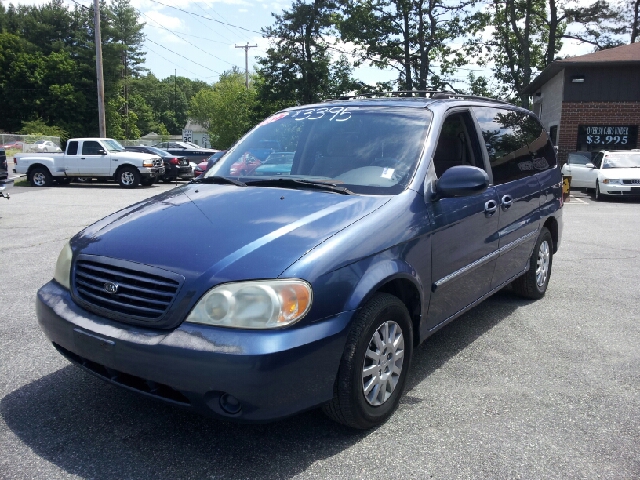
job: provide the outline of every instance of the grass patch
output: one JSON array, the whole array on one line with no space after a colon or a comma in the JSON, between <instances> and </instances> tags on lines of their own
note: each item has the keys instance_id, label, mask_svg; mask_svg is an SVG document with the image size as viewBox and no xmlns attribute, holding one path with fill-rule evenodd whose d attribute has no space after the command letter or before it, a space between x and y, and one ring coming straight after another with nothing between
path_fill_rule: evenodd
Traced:
<instances>
[{"instance_id":1,"label":"grass patch","mask_svg":"<svg viewBox=\"0 0 640 480\"><path fill-rule=\"evenodd\" d=\"M13 182L15 183L14 184L14 187L31 187L31 185L29 181L25 178Z\"/></svg>"}]
</instances>

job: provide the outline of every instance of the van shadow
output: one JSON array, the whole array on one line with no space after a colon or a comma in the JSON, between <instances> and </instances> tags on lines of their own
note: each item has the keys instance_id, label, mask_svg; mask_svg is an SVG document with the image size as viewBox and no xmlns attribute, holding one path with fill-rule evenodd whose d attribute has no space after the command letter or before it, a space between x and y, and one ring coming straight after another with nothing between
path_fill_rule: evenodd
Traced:
<instances>
[{"instance_id":1,"label":"van shadow","mask_svg":"<svg viewBox=\"0 0 640 480\"><path fill-rule=\"evenodd\" d=\"M288 478L303 472L315 462L336 455L368 436L372 432L356 432L334 423L317 410L303 413L286 420L264 425L242 425L213 420L154 401L105 383L72 366L67 366L14 391L0 401L0 414L13 433L37 455L74 475L94 479L133 478L176 479L183 478ZM410 390L479 337L512 313L517 308L527 303L508 292L500 292L437 333L416 350L408 385L400 407L421 402L411 396Z\"/></svg>"}]
</instances>

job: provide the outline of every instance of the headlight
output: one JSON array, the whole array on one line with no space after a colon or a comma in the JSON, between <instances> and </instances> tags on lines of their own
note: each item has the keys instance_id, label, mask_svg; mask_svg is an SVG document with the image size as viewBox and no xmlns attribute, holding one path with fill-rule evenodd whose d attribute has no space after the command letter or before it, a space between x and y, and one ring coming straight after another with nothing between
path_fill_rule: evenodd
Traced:
<instances>
[{"instance_id":1,"label":"headlight","mask_svg":"<svg viewBox=\"0 0 640 480\"><path fill-rule=\"evenodd\" d=\"M153 164L153 160L144 160L143 163L143 167L153 167L154 163Z\"/></svg>"},{"instance_id":2,"label":"headlight","mask_svg":"<svg viewBox=\"0 0 640 480\"><path fill-rule=\"evenodd\" d=\"M604 179L603 182L605 184L616 184L620 185L624 183L623 182L621 179Z\"/></svg>"},{"instance_id":3,"label":"headlight","mask_svg":"<svg viewBox=\"0 0 640 480\"><path fill-rule=\"evenodd\" d=\"M54 275L54 279L60 284L66 288L70 290L70 274L72 255L72 251L70 247L69 242L67 242L60 253L58 258L56 264Z\"/></svg>"},{"instance_id":4,"label":"headlight","mask_svg":"<svg viewBox=\"0 0 640 480\"><path fill-rule=\"evenodd\" d=\"M291 280L271 280L243 282L220 285L209 290L199 301L186 319L187 322L236 328L255 329L265 329L278 328L290 325L301 319L309 310L312 300L312 291L310 285L302 280L293 279Z\"/></svg>"}]
</instances>

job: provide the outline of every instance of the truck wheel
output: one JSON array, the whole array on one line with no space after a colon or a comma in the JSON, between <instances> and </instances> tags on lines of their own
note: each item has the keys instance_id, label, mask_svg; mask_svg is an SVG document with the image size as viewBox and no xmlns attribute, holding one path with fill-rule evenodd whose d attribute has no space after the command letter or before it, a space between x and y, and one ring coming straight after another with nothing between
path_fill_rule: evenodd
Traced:
<instances>
[{"instance_id":1,"label":"truck wheel","mask_svg":"<svg viewBox=\"0 0 640 480\"><path fill-rule=\"evenodd\" d=\"M117 171L116 178L120 186L124 188L134 188L138 186L140 182L140 175L139 171L135 168L131 166L124 166Z\"/></svg>"},{"instance_id":2,"label":"truck wheel","mask_svg":"<svg viewBox=\"0 0 640 480\"><path fill-rule=\"evenodd\" d=\"M52 177L49 171L44 167L34 167L29 174L29 178L30 184L34 187L47 187L51 186L52 182Z\"/></svg>"},{"instance_id":3,"label":"truck wheel","mask_svg":"<svg viewBox=\"0 0 640 480\"><path fill-rule=\"evenodd\" d=\"M523 275L512 282L513 291L523 297L536 300L541 298L545 295L550 277L553 257L553 241L550 233L548 229L543 227L540 232L539 236L530 258L529 270Z\"/></svg>"},{"instance_id":4,"label":"truck wheel","mask_svg":"<svg viewBox=\"0 0 640 480\"><path fill-rule=\"evenodd\" d=\"M412 323L405 305L395 296L384 293L378 293L356 314L349 332L345 349L343 353L334 388L334 398L322 408L324 413L335 421L357 429L367 429L380 425L389 418L396 408L403 391L412 355L413 340Z\"/></svg>"}]
</instances>

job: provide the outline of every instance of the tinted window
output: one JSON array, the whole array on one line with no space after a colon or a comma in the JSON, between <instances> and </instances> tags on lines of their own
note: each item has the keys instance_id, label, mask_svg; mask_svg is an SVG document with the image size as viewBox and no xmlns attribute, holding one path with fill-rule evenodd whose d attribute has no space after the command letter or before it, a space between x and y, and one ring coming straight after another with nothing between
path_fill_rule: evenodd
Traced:
<instances>
[{"instance_id":1,"label":"tinted window","mask_svg":"<svg viewBox=\"0 0 640 480\"><path fill-rule=\"evenodd\" d=\"M593 164L594 164L596 168L600 169L601 167L604 154L601 152L594 157Z\"/></svg>"},{"instance_id":2,"label":"tinted window","mask_svg":"<svg viewBox=\"0 0 640 480\"><path fill-rule=\"evenodd\" d=\"M591 152L573 152L568 154L567 163L573 165L585 165L591 161Z\"/></svg>"},{"instance_id":3,"label":"tinted window","mask_svg":"<svg viewBox=\"0 0 640 480\"><path fill-rule=\"evenodd\" d=\"M100 152L104 150L103 148L98 142L94 141L84 141L82 147L82 154L85 155L100 155L101 153Z\"/></svg>"},{"instance_id":4,"label":"tinted window","mask_svg":"<svg viewBox=\"0 0 640 480\"><path fill-rule=\"evenodd\" d=\"M67 148L67 155L77 155L78 151L78 142L76 141L70 141Z\"/></svg>"},{"instance_id":5,"label":"tinted window","mask_svg":"<svg viewBox=\"0 0 640 480\"><path fill-rule=\"evenodd\" d=\"M466 165L475 166L484 170L484 164L478 143L477 135L469 114L465 113L457 113L446 118L441 130L433 160L436 174L439 178L448 169L453 166L462 165Z\"/></svg>"},{"instance_id":6,"label":"tinted window","mask_svg":"<svg viewBox=\"0 0 640 480\"><path fill-rule=\"evenodd\" d=\"M487 107L474 108L482 133L489 156L494 178L494 184L501 184L520 179L555 166L556 162L555 152L547 134L536 119L525 112Z\"/></svg>"}]
</instances>

